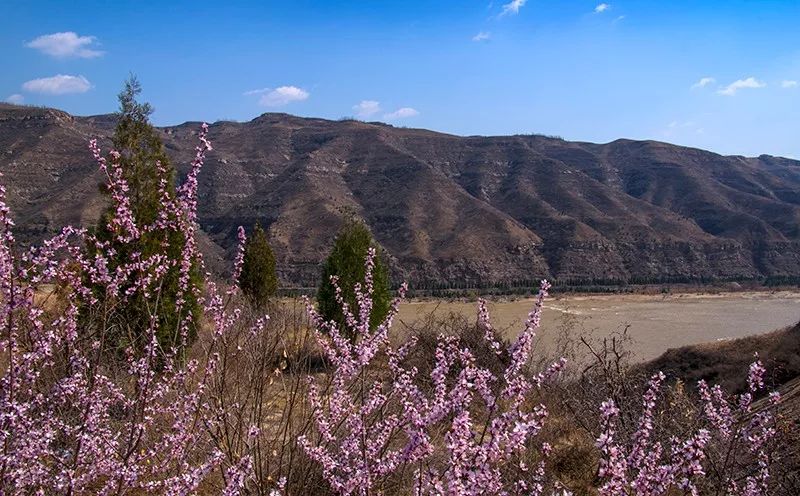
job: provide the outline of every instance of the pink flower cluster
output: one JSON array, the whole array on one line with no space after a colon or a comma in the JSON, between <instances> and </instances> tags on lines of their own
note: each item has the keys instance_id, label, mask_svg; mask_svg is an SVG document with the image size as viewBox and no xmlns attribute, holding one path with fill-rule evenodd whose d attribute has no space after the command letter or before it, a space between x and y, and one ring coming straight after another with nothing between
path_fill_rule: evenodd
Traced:
<instances>
[{"instance_id":1,"label":"pink flower cluster","mask_svg":"<svg viewBox=\"0 0 800 496\"><path fill-rule=\"evenodd\" d=\"M671 488L678 488L694 495L699 494L694 480L704 474L702 462L705 458L705 447L709 439L709 432L702 428L692 437L683 442L673 438L669 454L665 454L665 449L660 442L652 440L654 429L654 411L659 390L665 378L664 374L659 372L651 378L643 398L643 411L631 440L631 444L627 454L625 447L616 440L616 420L619 415L619 410L611 399L601 404L601 415L603 430L596 443L602 454L598 475L605 481L599 490L602 495L616 495L633 494L647 496L667 494Z\"/></svg>"},{"instance_id":2,"label":"pink flower cluster","mask_svg":"<svg viewBox=\"0 0 800 496\"><path fill-rule=\"evenodd\" d=\"M550 284L543 282L534 308L527 319L525 329L508 351L510 362L502 377L497 377L488 370L477 365L476 356L451 336L440 336L430 379L433 390L429 393L418 385L418 370L402 365L415 343L414 337L396 350L389 341L388 331L396 314L399 298L394 302L386 320L373 329L368 326L372 303L372 274L375 252L370 250L366 262L366 281L355 288L358 310L354 313L342 298L337 278L332 279L350 331L357 337L353 343L335 322L324 322L309 303L308 310L317 327L318 342L335 368L330 386L324 394L315 386L311 388L318 436L303 436L298 440L311 458L321 464L326 480L339 494L369 494L384 486L390 478L408 470L414 473L415 494L477 495L482 494L541 494L544 488L544 462L524 478L508 485L505 475L515 458L541 429L548 412L543 405L525 408L531 391L559 372L565 362L561 360L541 374L531 374L528 367L535 330L539 327L542 305ZM500 345L493 337L485 304L480 303L479 320L485 326L488 345L500 354ZM382 375L375 360L381 353L387 357L389 372ZM434 437L442 434L444 443L435 443ZM519 466L527 473L527 467L520 461ZM542 447L543 456L550 447Z\"/></svg>"},{"instance_id":3,"label":"pink flower cluster","mask_svg":"<svg viewBox=\"0 0 800 496\"><path fill-rule=\"evenodd\" d=\"M134 251L128 260L110 260L115 254L108 245L83 230L68 228L41 246L20 254L16 248L4 188L0 188L0 347L0 492L7 494L123 494L127 493L192 494L215 470L221 472L223 494L238 494L250 476L250 454L244 454L240 460L224 460L221 452L210 448L202 426L214 425L218 418L206 394L206 385L217 367L216 341L239 315L228 311L210 280L204 306L215 327L214 338L207 346L204 359L184 361L178 354L181 343L164 350L157 341L158 319L152 317L143 352L129 348L123 365L112 369L103 358L108 330L102 325L84 327L78 315L86 310L102 317L111 305L120 305L141 294L156 308L161 281L172 266L180 267L181 289L187 292L190 267L203 264L194 242L197 201L197 177L210 144L207 139L207 125L203 125L192 171L176 195L170 196L162 179L160 195L165 204L154 225L138 225L131 210L128 188L118 162L119 155L112 150L110 166L93 139L89 149L106 175L115 212L108 224L116 242L124 245L135 241L144 231L165 231L164 248L170 241L169 233L179 231L186 241L180 261L158 254L147 257ZM49 301L64 308L56 313L44 311ZM192 315L182 315L181 329L187 329ZM86 246L96 247L87 255ZM93 291L99 284L104 291Z\"/></svg>"},{"instance_id":4,"label":"pink flower cluster","mask_svg":"<svg viewBox=\"0 0 800 496\"><path fill-rule=\"evenodd\" d=\"M371 249L366 260L366 283L356 287L358 310L354 313L343 299L336 276L332 280L350 332L346 333L334 322L324 322L307 301L319 344L334 367L330 384L323 391L314 383L310 384L318 436L304 435L298 440L310 457L321 465L325 479L336 493L364 495L381 491L394 478L411 471L413 478L401 479L408 493L445 495L512 494L543 494L548 484L546 462L552 448L545 442L540 446L538 467L531 471L519 456L543 427L547 414L544 404L530 407L530 393L565 368L564 358L537 374L529 369L532 345L549 285L543 281L536 302L518 339L505 351L495 337L485 301L478 301L478 322L490 351L499 355L506 353L510 361L500 377L477 365L476 357L453 336L440 335L430 376L431 390L420 388L417 368L404 366L404 360L416 343L413 337L397 349L390 343L388 330L397 311L398 297L385 321L372 330L369 325L372 287L371 277L375 254ZM665 443L657 437L658 397L666 377L662 372L652 376L642 397L642 412L629 442L618 440L617 427L620 410L612 399L602 403L600 412L602 432L595 443L601 455L598 477L602 482L598 491L604 495L665 495L676 491L696 495L706 487L706 464L722 444L747 447L756 459L756 473L737 478L734 467L723 467L726 494L767 495L770 462L766 446L775 433L773 412L768 408L752 414L752 396L763 387L764 366L758 361L751 365L748 379L749 391L731 401L718 386L710 390L700 382L701 411L707 423L682 440L672 435ZM550 481L553 494L571 494L557 481ZM381 373L380 355L385 355L390 373ZM770 405L776 405L778 395L770 396ZM354 342L344 336L356 335Z\"/></svg>"},{"instance_id":5,"label":"pink flower cluster","mask_svg":"<svg viewBox=\"0 0 800 496\"><path fill-rule=\"evenodd\" d=\"M699 429L689 438L682 440L672 437L669 450L653 438L656 431L654 419L658 393L665 378L663 372L653 376L643 397L642 415L630 442L626 446L617 440L616 425L620 412L612 399L601 404L602 432L595 443L602 453L598 475L604 481L599 493L606 495L665 495L676 488L694 495L701 494L699 486L706 473L704 462L711 456L710 443L716 440L726 454L720 463L715 463L716 471L723 476L724 494L750 496L769 494L769 457L767 445L775 434L773 407L780 401L777 392L770 395L769 406L751 416L753 394L764 387L763 378L765 369L759 360L751 364L748 379L749 390L735 399L729 399L718 385L710 389L704 380L698 383L703 415L708 425ZM738 456L737 449L748 449L757 459L756 474L744 476L744 485L737 480L735 467L730 466Z\"/></svg>"},{"instance_id":6,"label":"pink flower cluster","mask_svg":"<svg viewBox=\"0 0 800 496\"><path fill-rule=\"evenodd\" d=\"M770 464L770 441L776 436L775 410L781 399L779 392L770 392L765 405L754 412L753 403L754 395L765 388L764 377L766 370L756 354L756 361L750 365L747 381L748 390L737 397L729 400L719 386L709 388L705 381L700 381L698 387L703 404L704 416L730 450L746 450L756 461L755 470L748 470L743 481L734 476L735 472L730 465L736 461L727 456L723 461L721 471L725 476L723 482L729 495L753 496L769 494Z\"/></svg>"}]
</instances>

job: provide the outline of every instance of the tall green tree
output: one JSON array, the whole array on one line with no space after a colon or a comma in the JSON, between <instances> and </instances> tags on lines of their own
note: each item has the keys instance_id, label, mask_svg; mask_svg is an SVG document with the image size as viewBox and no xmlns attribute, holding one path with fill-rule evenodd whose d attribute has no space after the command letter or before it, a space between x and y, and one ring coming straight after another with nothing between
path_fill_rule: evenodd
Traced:
<instances>
[{"instance_id":1,"label":"tall green tree","mask_svg":"<svg viewBox=\"0 0 800 496\"><path fill-rule=\"evenodd\" d=\"M320 315L327 320L333 320L340 324L340 329L345 329L345 319L340 305L336 299L334 286L330 283L330 276L336 275L344 298L353 312L358 313L354 287L356 283L363 283L366 275L365 261L370 247L378 248L373 275L374 292L372 313L370 317L370 326L374 328L386 317L390 308L392 298L388 271L380 255L380 251L369 230L362 222L352 219L347 221L337 236L332 250L323 267L322 278L317 297ZM350 336L351 340L356 336Z\"/></svg>"},{"instance_id":2,"label":"tall green tree","mask_svg":"<svg viewBox=\"0 0 800 496\"><path fill-rule=\"evenodd\" d=\"M258 221L254 226L252 232L245 245L242 267L239 282L242 292L252 305L260 307L266 304L276 293L278 286L275 257L267 239L266 234Z\"/></svg>"},{"instance_id":3,"label":"tall green tree","mask_svg":"<svg viewBox=\"0 0 800 496\"><path fill-rule=\"evenodd\" d=\"M172 198L176 198L175 171L166 153L157 131L150 122L149 118L153 111L152 105L136 100L142 90L139 82L133 74L126 82L118 97L117 123L112 140L114 148L120 155L118 163L129 188L130 208L138 226L149 225L155 221L163 207L159 184L163 178L167 184L166 192ZM165 276L157 295L147 299L139 292L130 300L115 306L110 315L105 316L114 345L123 348L131 344L137 347L144 346L143 335L151 324L151 317L155 316L158 330L157 337L163 348L180 344L180 324L186 316L190 316L189 340L194 338L202 310L193 291L203 284L197 266L192 267L189 291L184 296L185 302L179 312L178 304L180 270L177 262ZM156 254L166 255L170 260L180 261L187 238L185 234L174 229L157 229L143 233L137 240L127 243L118 242L108 228L108 221L115 213L112 206L101 216L95 230L96 237L110 243L115 254L111 261L111 270L124 263L130 262L135 252L146 258Z\"/></svg>"}]
</instances>

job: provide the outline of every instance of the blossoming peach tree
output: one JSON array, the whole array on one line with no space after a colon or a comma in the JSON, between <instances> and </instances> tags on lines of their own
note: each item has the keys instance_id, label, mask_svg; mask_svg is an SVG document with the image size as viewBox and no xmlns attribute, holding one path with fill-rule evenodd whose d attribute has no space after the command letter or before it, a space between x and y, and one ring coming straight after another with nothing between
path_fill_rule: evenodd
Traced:
<instances>
[{"instance_id":1,"label":"blossoming peach tree","mask_svg":"<svg viewBox=\"0 0 800 496\"><path fill-rule=\"evenodd\" d=\"M83 229L68 227L39 247L24 251L17 250L12 230L13 224L5 199L5 189L0 189L0 280L3 366L0 390L0 484L3 493L28 494L122 494L136 491L163 494L187 494L198 490L214 470L221 469L219 488L225 494L236 494L244 485L250 462L247 455L240 460L224 460L221 451L210 449L204 428L218 419L204 391L217 366L216 342L236 318L237 311L227 312L223 295L209 279L202 300L214 332L203 360L183 360L190 314L180 319L181 342L165 350L158 344L157 311L160 283L170 267L179 267L182 292L188 291L189 271L193 262L203 263L194 243L197 201L197 177L207 151L211 149L205 124L199 135L200 143L189 175L173 199L167 193L164 179L161 183L163 209L153 225L137 225L129 207L128 189L117 161L119 155L112 151L108 163L93 140L89 146L107 180L115 212L108 225L118 243L130 243L147 231L164 230L167 244L169 231L185 232L187 241L180 261L157 254L145 258L135 252L113 271L108 270L113 251ZM151 303L153 316L143 351L129 347L119 368L106 354L108 329L102 325L81 327L80 312L91 311L101 316L113 306L123 304L136 295L144 295Z\"/></svg>"},{"instance_id":2,"label":"blossoming peach tree","mask_svg":"<svg viewBox=\"0 0 800 496\"><path fill-rule=\"evenodd\" d=\"M160 183L164 206L153 225L138 225L131 212L128 189L113 151L106 160L93 140L90 148L107 180L115 212L108 225L116 243L130 243L147 232L178 232L187 240L179 261L157 254L146 257L134 252L124 263L109 263L114 250L85 230L68 227L38 247L23 251L16 246L4 189L0 186L0 491L5 494L245 494L265 490L254 486L255 453L250 447L269 425L252 424L242 435L236 453L220 450L213 433L226 428L225 420L238 406L212 397L213 381L219 372L220 344L242 315L233 302L243 258L244 232L241 228L232 286L222 289L208 276L202 294L193 294L203 306L210 336L201 342L199 359L186 355L190 312L180 316L177 342L166 348L158 340L159 287L167 271L178 268L181 291L199 291L188 283L192 266L204 267L194 239L197 226L197 178L210 145L204 124L190 172L175 196L166 193L166 174ZM552 448L538 438L549 412L534 393L564 369L563 358L538 373L530 365L534 339L549 286L545 281L518 338L507 349L496 339L485 302L479 302L478 321L490 352L506 358L504 370L499 374L479 365L478 356L452 336L440 335L429 378L405 360L416 344L413 336L400 346L393 345L389 332L406 288L404 284L383 323L370 325L375 251L368 251L365 280L355 287L357 308L349 308L336 278L331 279L346 320L344 326L323 320L307 300L318 343L329 364L327 387L309 377L315 427L295 440L317 465L332 492L340 494L437 494L446 495L570 493L548 474L547 461ZM642 416L630 442L621 442L616 433L617 406L611 400L602 404L598 478L600 494L665 494L676 489L698 494L710 459L720 473L736 474L710 445L749 450L755 462L743 477L723 476L725 493L754 495L768 492L770 459L766 447L775 432L772 409L753 410L753 395L763 387L764 368L757 361L750 369L749 389L734 406L720 388L698 385L707 426L685 439L674 438L667 448L654 438L653 414L664 375L654 375L643 398ZM138 295L150 301L153 316L144 347L130 347L121 358L109 355L102 315ZM266 317L255 321L250 334L265 332ZM100 317L87 324L80 314L88 310ZM292 492L281 479L270 491ZM529 468L526 450L540 454Z\"/></svg>"},{"instance_id":3,"label":"blossoming peach tree","mask_svg":"<svg viewBox=\"0 0 800 496\"><path fill-rule=\"evenodd\" d=\"M316 388L311 388L319 436L313 441L305 436L298 439L311 458L321 464L327 482L340 494L376 494L389 489L405 494L468 495L492 494L509 495L571 494L559 481L548 477L546 462L552 448L547 442L538 443L539 461L534 470L526 466L524 454L542 428L548 412L543 404L530 401L530 394L565 368L563 357L540 373L530 370L532 344L550 284L543 280L533 309L516 341L505 351L495 337L485 302L479 300L477 317L489 349L499 355L504 352L511 359L500 377L476 364L476 356L451 336L440 335L431 378L433 392L428 394L416 384L417 368L404 369L402 360L415 344L413 337L398 349L392 347L388 334L400 300L396 299L387 318L374 329L369 328L371 269L375 254L373 249L368 254L366 284L355 287L359 309L352 311L340 297L349 332L343 333L334 321L323 322L308 301L308 311L316 325L319 343L334 367L332 384L324 398ZM715 484L705 480L705 462L721 449L727 455L721 460L713 460L717 479L723 479L719 494L756 496L769 493L769 442L775 434L774 407L781 397L770 393L768 406L755 414L752 409L753 395L764 388L764 367L759 360L751 365L748 379L749 391L738 397L736 409L719 385L710 390L704 381L698 384L706 425L684 440L671 436L669 449L655 439L654 409L665 376L660 372L652 377L642 399L642 414L629 443L615 440L615 422L620 411L611 399L602 403L600 413L603 430L595 443L601 454L598 473L600 495L663 495L675 490L700 495L700 487L712 489ZM737 471L733 461L740 458L735 450L748 450L757 463ZM377 355L384 352L390 375L375 374ZM399 490L391 486L391 480L409 469L414 473ZM443 433L443 443L432 442L433 433ZM359 336L354 343L344 335ZM341 295L335 276L332 281Z\"/></svg>"},{"instance_id":4,"label":"blossoming peach tree","mask_svg":"<svg viewBox=\"0 0 800 496\"><path fill-rule=\"evenodd\" d=\"M707 424L687 439L671 438L671 446L667 448L653 438L655 429L654 418L658 393L666 376L659 372L651 378L643 398L642 413L635 431L627 447L617 442L615 434L615 424L620 411L612 400L604 401L600 407L603 430L596 443L602 454L598 475L604 480L599 492L604 495L664 495L673 487L691 494L762 495L769 494L769 443L776 434L774 408L781 399L777 392L770 393L766 408L753 412L753 395L763 388L765 369L759 360L751 364L748 376L748 391L732 401L718 385L710 389L704 380L698 384L701 401L702 414ZM756 463L738 470L734 463L742 456L736 451L743 451L755 458ZM715 480L706 480L707 462L711 462Z\"/></svg>"}]
</instances>

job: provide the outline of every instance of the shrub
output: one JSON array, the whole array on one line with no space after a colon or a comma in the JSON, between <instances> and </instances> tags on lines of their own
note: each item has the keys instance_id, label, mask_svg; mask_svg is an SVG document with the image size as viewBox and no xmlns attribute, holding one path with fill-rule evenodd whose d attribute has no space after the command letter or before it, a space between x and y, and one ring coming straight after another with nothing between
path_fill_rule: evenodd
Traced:
<instances>
[{"instance_id":1,"label":"shrub","mask_svg":"<svg viewBox=\"0 0 800 496\"><path fill-rule=\"evenodd\" d=\"M375 243L367 227L361 222L349 219L339 233L331 252L323 266L321 281L317 296L319 312L323 319L335 321L346 334L352 330L345 320L346 311L339 302L340 298L351 309L360 307L356 297L359 292L357 286L364 283L367 270L364 265L368 250L375 247ZM380 257L376 256L371 259L374 266L371 270L372 300L369 325L373 328L381 323L389 312L392 297L390 292L388 271ZM341 294L337 297L337 287ZM347 336L352 339L354 335Z\"/></svg>"},{"instance_id":2,"label":"shrub","mask_svg":"<svg viewBox=\"0 0 800 496\"><path fill-rule=\"evenodd\" d=\"M476 356L453 335L440 335L427 387L420 387L419 368L407 363L417 340L413 337L397 349L391 346L388 335L399 301L394 302L385 320L374 329L370 328L371 294L370 273L375 250L370 248L364 284L356 287L357 308L351 312L335 286L350 332L345 332L336 321L326 321L308 304L310 317L316 323L317 337L334 368L324 395L315 385L310 392L315 412L317 435L298 438L311 459L319 463L331 488L339 494L395 493L400 494L541 494L547 489L571 495L565 484L546 467L553 450L550 443L532 440L543 431L549 410L535 399L540 388L564 368L563 358L538 374L530 369L532 342L548 287L543 281L537 302L517 340L505 350L494 334L484 301L478 303L478 324L489 352L509 358L500 374L478 364ZM654 374L641 398L642 408L638 420L624 430L630 432L629 441L617 433L620 411L614 399L603 401L600 410L598 489L602 495L667 495L679 491L692 494L770 495L770 470L774 440L777 430L775 410L780 398L777 393L771 394L768 403L755 410L753 396L764 387L764 367L758 360L750 365L747 393L729 398L718 385L713 388L699 382L700 401L694 404L677 387L670 400L675 411L656 408L665 374ZM628 397L612 384L607 387L621 400ZM624 375L606 376L614 383ZM613 356L622 356L614 347Z\"/></svg>"},{"instance_id":3,"label":"shrub","mask_svg":"<svg viewBox=\"0 0 800 496\"><path fill-rule=\"evenodd\" d=\"M239 282L240 288L251 304L257 307L263 307L276 293L278 286L275 258L264 231L259 223L255 223L251 236L244 246L244 257Z\"/></svg>"},{"instance_id":4,"label":"shrub","mask_svg":"<svg viewBox=\"0 0 800 496\"><path fill-rule=\"evenodd\" d=\"M325 478L338 494L363 494L390 489L418 494L499 494L513 487L516 492L540 494L544 481L544 460L532 473L526 473L524 461L519 458L526 446L542 427L547 411L542 404L528 405L529 393L563 368L563 362L554 363L546 372L531 375L528 366L535 330L539 325L542 303L549 285L543 281L537 303L518 339L507 351L510 362L499 377L477 364L475 355L452 336L441 336L435 354L435 363L430 376L433 387L426 391L415 385L417 369L403 367L403 361L417 340L412 339L396 350L388 341L389 331L399 303L396 298L383 322L373 328L370 323L373 290L372 275L376 251L370 247L366 263L365 283L356 285L355 294L358 305L351 313L335 278L332 283L346 323L344 329L334 320L325 321L309 304L309 312L318 330L318 339L334 368L331 389L324 397L316 386L310 390L315 405L317 436L301 436L299 441L311 458L321 464ZM502 345L494 339L487 311L481 307L481 323L489 348L494 353L503 354ZM382 375L374 366L379 355L386 355L388 372ZM407 470L412 477L403 479Z\"/></svg>"},{"instance_id":5,"label":"shrub","mask_svg":"<svg viewBox=\"0 0 800 496\"><path fill-rule=\"evenodd\" d=\"M137 492L185 495L208 483L217 469L221 474L215 485L231 495L249 478L251 456L245 451L235 458L225 458L223 452L214 448L204 426L212 429L220 423L207 389L220 364L217 346L238 313L228 313L222 295L210 281L204 307L215 331L198 359L182 361L179 350L185 345L192 314L178 313L179 342L165 347L159 339L168 321L160 318L159 302L170 270L178 274L178 295L188 293L190 264L202 262L192 243L182 244L183 264L158 252L118 259L112 245L133 251L141 234L158 229L192 238L196 207L196 177L209 146L204 125L191 171L185 184L171 197L161 184L163 207L152 224L139 224L132 210L131 194L116 151L108 164L93 140L90 147L107 177L114 207L108 226L110 241L78 229L68 228L42 246L20 255L15 252L9 212L5 205L4 189L0 189L0 311L6 332L0 337L0 350L4 355L0 387L0 490L5 494L123 494ZM77 313L85 303L102 315L107 309L133 301L147 301L147 326L141 329L140 342L126 346L122 365L104 360L103 344L117 336L111 324L82 327ZM35 301L48 285L60 287L60 300L51 316ZM164 236L165 244L178 236ZM91 246L89 257L82 247Z\"/></svg>"},{"instance_id":6,"label":"shrub","mask_svg":"<svg viewBox=\"0 0 800 496\"><path fill-rule=\"evenodd\" d=\"M776 433L775 407L781 398L777 393L771 393L768 405L755 412L753 408L753 395L764 388L764 368L760 360L751 364L748 379L748 391L732 399L718 386L711 388L703 381L698 383L704 425L688 438L680 439L674 436L669 439L669 448L656 438L657 398L666 375L659 372L652 377L643 398L642 414L628 445L619 444L615 434L619 410L613 400L608 400L601 405L602 432L596 441L602 455L598 474L604 482L600 489L600 495L648 495L667 494L673 487L692 494L765 495L770 493L771 444ZM706 461L714 469L712 473L706 473Z\"/></svg>"},{"instance_id":7,"label":"shrub","mask_svg":"<svg viewBox=\"0 0 800 496\"><path fill-rule=\"evenodd\" d=\"M140 351L147 345L146 336L153 317L159 320L157 339L161 346L168 347L180 342L181 332L191 341L195 337L201 310L198 300L200 293L200 274L195 260L190 256L195 251L194 228L190 221L186 230L172 228L166 222L165 204L176 201L175 173L156 130L149 122L152 106L135 100L142 90L138 80L131 75L119 97L120 106L116 128L112 139L114 147L109 159L113 167L105 172L116 175L105 190L112 198L112 204L99 220L93 237L98 242L87 245L90 257L104 255L108 262L106 270L113 272L135 263L165 256L171 263L165 265L166 272L160 279L159 297L155 309L147 294L132 290L133 279L120 281L131 294L98 313L84 304L82 312L87 321L99 320L96 325L105 327L108 334L105 346L121 351L132 343ZM92 287L96 297L105 298L101 293L107 289L102 283ZM123 210L130 225L120 225ZM94 149L97 159L100 150Z\"/></svg>"}]
</instances>

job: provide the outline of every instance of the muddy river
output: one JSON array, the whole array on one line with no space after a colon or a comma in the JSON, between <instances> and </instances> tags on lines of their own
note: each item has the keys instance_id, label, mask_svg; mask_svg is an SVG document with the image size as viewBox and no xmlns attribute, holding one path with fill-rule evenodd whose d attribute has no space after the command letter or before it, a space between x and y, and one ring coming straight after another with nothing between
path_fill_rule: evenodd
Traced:
<instances>
[{"instance_id":1,"label":"muddy river","mask_svg":"<svg viewBox=\"0 0 800 496\"><path fill-rule=\"evenodd\" d=\"M570 328L572 336L590 335L597 339L627 328L637 360L645 360L656 357L668 349L685 345L724 340L767 332L796 323L800 320L800 292L779 291L769 292L706 294L638 295L553 296L545 305L542 328L539 337L542 346L551 347L556 340L561 329ZM412 323L432 312L440 317L452 312L460 313L474 320L478 305L474 302L456 301L410 301L401 306L400 323ZM514 301L499 299L491 302L489 308L494 326L511 336L519 332L533 302L530 298Z\"/></svg>"}]
</instances>

